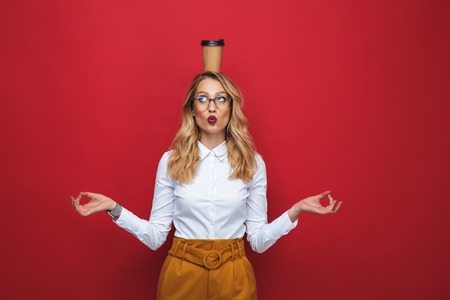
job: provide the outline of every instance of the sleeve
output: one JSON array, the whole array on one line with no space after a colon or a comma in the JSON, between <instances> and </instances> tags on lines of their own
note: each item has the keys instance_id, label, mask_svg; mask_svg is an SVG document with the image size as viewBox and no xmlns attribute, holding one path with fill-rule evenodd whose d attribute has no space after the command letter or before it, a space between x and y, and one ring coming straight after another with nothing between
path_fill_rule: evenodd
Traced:
<instances>
[{"instance_id":1,"label":"sleeve","mask_svg":"<svg viewBox=\"0 0 450 300\"><path fill-rule=\"evenodd\" d=\"M250 185L246 208L247 210L246 228L247 234L247 238L253 250L259 253L266 251L269 248L281 237L297 226L298 220L292 223L289 217L287 211L269 224L267 220L267 199L266 195L267 187L267 180L265 163L261 157L257 154L257 169Z\"/></svg>"},{"instance_id":2,"label":"sleeve","mask_svg":"<svg viewBox=\"0 0 450 300\"><path fill-rule=\"evenodd\" d=\"M159 163L156 178L152 208L149 220L141 219L125 208L123 208L120 217L116 220L116 224L129 232L147 246L153 250L158 249L165 241L171 228L173 220L174 200L174 182L169 176L167 170L167 164L170 151L164 154Z\"/></svg>"}]
</instances>

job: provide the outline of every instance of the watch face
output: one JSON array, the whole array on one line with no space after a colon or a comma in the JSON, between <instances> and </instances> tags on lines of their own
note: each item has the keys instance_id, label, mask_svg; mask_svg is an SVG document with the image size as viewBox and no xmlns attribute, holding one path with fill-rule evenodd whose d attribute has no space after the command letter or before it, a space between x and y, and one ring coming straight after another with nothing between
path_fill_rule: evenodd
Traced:
<instances>
[{"instance_id":1,"label":"watch face","mask_svg":"<svg viewBox=\"0 0 450 300\"><path fill-rule=\"evenodd\" d=\"M122 210L121 206L117 203L116 204L116 205L113 210L109 211L107 211L107 214L111 216L112 218L117 219L118 219L120 215Z\"/></svg>"},{"instance_id":2,"label":"watch face","mask_svg":"<svg viewBox=\"0 0 450 300\"><path fill-rule=\"evenodd\" d=\"M119 216L114 215L112 211L107 211L107 214L113 218L117 218Z\"/></svg>"}]
</instances>

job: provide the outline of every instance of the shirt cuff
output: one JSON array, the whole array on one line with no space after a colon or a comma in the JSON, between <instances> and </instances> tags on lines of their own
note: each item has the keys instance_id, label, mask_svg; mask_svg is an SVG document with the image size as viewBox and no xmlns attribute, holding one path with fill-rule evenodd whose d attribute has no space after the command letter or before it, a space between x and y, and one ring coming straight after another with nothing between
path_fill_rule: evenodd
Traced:
<instances>
[{"instance_id":1,"label":"shirt cuff","mask_svg":"<svg viewBox=\"0 0 450 300\"><path fill-rule=\"evenodd\" d=\"M282 215L272 222L275 226L271 226L269 231L271 236L276 239L278 239L282 236L287 234L288 233L297 226L298 222L298 218L293 222L289 219L288 211L282 214Z\"/></svg>"},{"instance_id":2,"label":"shirt cuff","mask_svg":"<svg viewBox=\"0 0 450 300\"><path fill-rule=\"evenodd\" d=\"M113 219L114 222L120 227L124 228L128 228L129 226L129 225L134 218L132 217L135 217L131 212L124 207L122 207L122 210L120 216L115 220Z\"/></svg>"}]
</instances>

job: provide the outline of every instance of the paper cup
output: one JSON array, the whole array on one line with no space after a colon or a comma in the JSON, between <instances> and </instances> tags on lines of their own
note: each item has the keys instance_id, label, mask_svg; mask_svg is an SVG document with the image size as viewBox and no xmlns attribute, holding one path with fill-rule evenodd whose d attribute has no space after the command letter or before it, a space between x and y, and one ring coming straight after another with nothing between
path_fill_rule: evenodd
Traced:
<instances>
[{"instance_id":1,"label":"paper cup","mask_svg":"<svg viewBox=\"0 0 450 300\"><path fill-rule=\"evenodd\" d=\"M221 68L222 53L224 44L224 39L218 40L202 40L201 44L202 48L203 59L204 71L220 72Z\"/></svg>"}]
</instances>

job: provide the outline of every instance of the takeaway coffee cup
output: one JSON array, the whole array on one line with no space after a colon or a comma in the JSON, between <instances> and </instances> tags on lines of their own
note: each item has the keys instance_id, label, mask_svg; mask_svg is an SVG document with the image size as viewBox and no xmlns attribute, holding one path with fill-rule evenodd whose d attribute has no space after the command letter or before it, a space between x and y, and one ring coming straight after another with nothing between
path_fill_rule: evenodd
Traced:
<instances>
[{"instance_id":1,"label":"takeaway coffee cup","mask_svg":"<svg viewBox=\"0 0 450 300\"><path fill-rule=\"evenodd\" d=\"M220 72L221 66L222 53L224 45L224 39L218 40L202 40L201 44L202 48L203 59L204 71Z\"/></svg>"}]
</instances>

